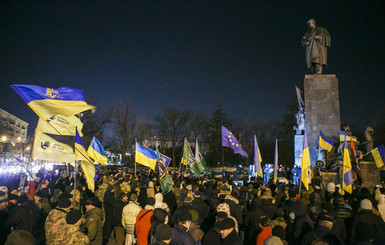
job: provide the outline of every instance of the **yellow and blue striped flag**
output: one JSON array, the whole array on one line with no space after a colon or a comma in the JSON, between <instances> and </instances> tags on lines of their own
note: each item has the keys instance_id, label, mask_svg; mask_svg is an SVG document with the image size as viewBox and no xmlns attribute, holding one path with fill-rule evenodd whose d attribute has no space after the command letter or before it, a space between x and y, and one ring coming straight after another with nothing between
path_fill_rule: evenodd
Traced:
<instances>
[{"instance_id":1,"label":"yellow and blue striped flag","mask_svg":"<svg viewBox=\"0 0 385 245\"><path fill-rule=\"evenodd\" d=\"M380 167L384 166L385 158L385 149L384 145L381 145L371 151L376 164L378 168L382 168Z\"/></svg>"},{"instance_id":2,"label":"yellow and blue striped flag","mask_svg":"<svg viewBox=\"0 0 385 245\"><path fill-rule=\"evenodd\" d=\"M77 129L76 128L75 145L75 160L77 161L81 160L81 166L89 189L93 192L94 192L95 184L95 179L94 181L95 173L95 169L94 165L89 157L83 144L80 136Z\"/></svg>"},{"instance_id":3,"label":"yellow and blue striped flag","mask_svg":"<svg viewBox=\"0 0 385 245\"><path fill-rule=\"evenodd\" d=\"M347 143L346 138L344 142L343 159L343 181L342 185L343 189L344 190L351 194L352 192L353 176L350 157Z\"/></svg>"},{"instance_id":4,"label":"yellow and blue striped flag","mask_svg":"<svg viewBox=\"0 0 385 245\"><path fill-rule=\"evenodd\" d=\"M67 117L72 116L84 111L89 110L95 110L95 106L89 105L84 101L84 97L82 91L77 89L66 87L56 88L58 89L39 87L41 86L29 85L11 85L11 87L27 104L37 115L45 121L54 116L60 114Z\"/></svg>"},{"instance_id":5,"label":"yellow and blue striped flag","mask_svg":"<svg viewBox=\"0 0 385 245\"><path fill-rule=\"evenodd\" d=\"M141 145L136 142L135 153L135 162L136 162L142 165L146 166L155 171L155 169L157 161L157 152L149 148L145 147Z\"/></svg>"},{"instance_id":6,"label":"yellow and blue striped flag","mask_svg":"<svg viewBox=\"0 0 385 245\"><path fill-rule=\"evenodd\" d=\"M95 163L97 163L103 165L107 165L107 154L104 150L102 146L98 140L94 137L93 138L87 152L90 157L94 159Z\"/></svg>"},{"instance_id":7,"label":"yellow and blue striped flag","mask_svg":"<svg viewBox=\"0 0 385 245\"><path fill-rule=\"evenodd\" d=\"M263 172L261 166L262 159L261 155L257 141L255 134L254 136L254 170L255 174L263 178Z\"/></svg>"},{"instance_id":8,"label":"yellow and blue striped flag","mask_svg":"<svg viewBox=\"0 0 385 245\"><path fill-rule=\"evenodd\" d=\"M339 134L340 142L345 141L343 140L357 142L357 139L353 136L344 131L340 130L339 129Z\"/></svg>"},{"instance_id":9,"label":"yellow and blue striped flag","mask_svg":"<svg viewBox=\"0 0 385 245\"><path fill-rule=\"evenodd\" d=\"M277 180L278 163L278 142L276 138L275 150L274 163L274 180L273 178L274 184L275 184Z\"/></svg>"},{"instance_id":10,"label":"yellow and blue striped flag","mask_svg":"<svg viewBox=\"0 0 385 245\"><path fill-rule=\"evenodd\" d=\"M333 146L333 144L332 140L331 140L327 138L323 135L322 131L320 131L319 140L319 147L321 147L329 152L330 152Z\"/></svg>"},{"instance_id":11,"label":"yellow and blue striped flag","mask_svg":"<svg viewBox=\"0 0 385 245\"><path fill-rule=\"evenodd\" d=\"M310 155L308 143L306 130L305 129L304 140L304 146L302 156L301 176L301 181L304 185L307 190L309 189L309 182L310 184L309 177L309 169L311 165L310 164Z\"/></svg>"}]
</instances>

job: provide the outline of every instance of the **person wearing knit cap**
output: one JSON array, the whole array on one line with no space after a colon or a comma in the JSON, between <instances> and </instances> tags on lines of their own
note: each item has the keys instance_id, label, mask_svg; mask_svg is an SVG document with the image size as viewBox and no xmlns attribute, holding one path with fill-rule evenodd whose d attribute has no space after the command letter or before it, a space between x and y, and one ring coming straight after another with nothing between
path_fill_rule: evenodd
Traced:
<instances>
[{"instance_id":1,"label":"person wearing knit cap","mask_svg":"<svg viewBox=\"0 0 385 245\"><path fill-rule=\"evenodd\" d=\"M221 237L221 244L228 245L240 245L243 243L242 242L237 233L235 229L235 226L236 224L233 219L229 218L226 218L221 221L217 223L217 227L219 228Z\"/></svg>"},{"instance_id":2,"label":"person wearing knit cap","mask_svg":"<svg viewBox=\"0 0 385 245\"><path fill-rule=\"evenodd\" d=\"M334 241L334 242L330 244L339 244L343 245L344 243L340 237L332 231L333 225L335 221L334 217L329 214L330 213L322 213L318 216L317 225L314 231L310 231L306 234L305 235L302 240L302 244L312 244L315 240L320 239L326 240L327 239Z\"/></svg>"},{"instance_id":3,"label":"person wearing knit cap","mask_svg":"<svg viewBox=\"0 0 385 245\"><path fill-rule=\"evenodd\" d=\"M91 244L96 244L101 245L103 241L103 213L101 209L99 207L102 205L97 197L92 197L87 200L86 205L86 211L84 219L84 223L82 224L82 228L87 230L87 235L89 238L91 242Z\"/></svg>"},{"instance_id":4,"label":"person wearing knit cap","mask_svg":"<svg viewBox=\"0 0 385 245\"><path fill-rule=\"evenodd\" d=\"M172 236L172 230L169 225L163 223L158 225L155 231L155 241L150 245L159 245L170 244Z\"/></svg>"},{"instance_id":5,"label":"person wearing knit cap","mask_svg":"<svg viewBox=\"0 0 385 245\"><path fill-rule=\"evenodd\" d=\"M178 215L177 219L177 223L173 229L172 227L172 238L170 244L171 245L178 245L183 244L188 245L192 245L196 244L192 236L188 233L191 223L192 215L188 212L183 212Z\"/></svg>"},{"instance_id":6,"label":"person wearing knit cap","mask_svg":"<svg viewBox=\"0 0 385 245\"><path fill-rule=\"evenodd\" d=\"M257 237L257 245L262 245L267 237L271 236L272 234L271 221L268 217L264 216L261 216L259 222L259 226L261 230Z\"/></svg>"},{"instance_id":7,"label":"person wearing knit cap","mask_svg":"<svg viewBox=\"0 0 385 245\"><path fill-rule=\"evenodd\" d=\"M66 198L63 198L59 200L57 207L51 210L46 219L45 226L46 244L50 244L63 242L66 238L66 232L61 229L61 227L65 227L67 223L66 222L66 216L70 209L71 202Z\"/></svg>"},{"instance_id":8,"label":"person wearing knit cap","mask_svg":"<svg viewBox=\"0 0 385 245\"><path fill-rule=\"evenodd\" d=\"M67 213L66 220L67 224L66 231L66 238L63 244L76 244L83 245L90 244L90 241L87 235L83 233L80 229L80 226L83 221L82 214L79 210L71 210L71 211Z\"/></svg>"},{"instance_id":9,"label":"person wearing knit cap","mask_svg":"<svg viewBox=\"0 0 385 245\"><path fill-rule=\"evenodd\" d=\"M361 222L364 223L372 225L375 227L376 231L380 232L383 226L384 226L384 222L381 217L380 217L376 215L372 212L372 204L370 200L368 199L362 199L360 203L360 208L361 210L357 212L356 217L356 224Z\"/></svg>"},{"instance_id":10,"label":"person wearing knit cap","mask_svg":"<svg viewBox=\"0 0 385 245\"><path fill-rule=\"evenodd\" d=\"M151 225L151 227L148 234L148 244L150 244L154 242L155 240L155 231L158 225L161 224L167 224L168 222L168 213L164 210L160 208L157 208L153 210L153 221Z\"/></svg>"}]
</instances>

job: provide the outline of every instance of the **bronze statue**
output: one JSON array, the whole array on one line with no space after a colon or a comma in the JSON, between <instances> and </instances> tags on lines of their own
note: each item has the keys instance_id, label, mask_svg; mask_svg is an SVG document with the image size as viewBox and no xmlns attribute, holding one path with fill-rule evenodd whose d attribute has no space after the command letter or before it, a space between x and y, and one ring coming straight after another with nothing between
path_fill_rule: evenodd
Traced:
<instances>
[{"instance_id":1,"label":"bronze statue","mask_svg":"<svg viewBox=\"0 0 385 245\"><path fill-rule=\"evenodd\" d=\"M366 146L366 154L366 159L366 160L370 161L374 161L373 160L372 154L368 154L370 152L372 151L374 147L373 142L373 135L374 131L373 128L369 127L366 127L364 134L366 140L367 141L362 144Z\"/></svg>"},{"instance_id":2,"label":"bronze statue","mask_svg":"<svg viewBox=\"0 0 385 245\"><path fill-rule=\"evenodd\" d=\"M321 27L316 27L314 19L310 19L307 23L309 28L308 29L302 38L302 46L305 47L305 53L306 63L312 74L322 74L322 70L327 64L327 49L330 48L331 40L330 34L325 28Z\"/></svg>"}]
</instances>

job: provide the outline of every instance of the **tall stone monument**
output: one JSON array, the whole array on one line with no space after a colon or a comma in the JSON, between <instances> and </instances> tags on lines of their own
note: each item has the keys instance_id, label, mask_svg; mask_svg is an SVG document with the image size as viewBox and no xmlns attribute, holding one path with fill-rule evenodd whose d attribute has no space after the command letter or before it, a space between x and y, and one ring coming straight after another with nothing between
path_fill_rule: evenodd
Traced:
<instances>
[{"instance_id":1,"label":"tall stone monument","mask_svg":"<svg viewBox=\"0 0 385 245\"><path fill-rule=\"evenodd\" d=\"M304 84L304 92L306 113L305 115L306 129L308 140L311 162L313 168L315 163L318 159L319 150L319 132L322 131L325 136L335 142L339 141L338 133L340 128L340 107L339 102L338 79L336 75L305 75Z\"/></svg>"},{"instance_id":2,"label":"tall stone monument","mask_svg":"<svg viewBox=\"0 0 385 245\"><path fill-rule=\"evenodd\" d=\"M327 64L327 51L331 44L331 38L329 33L325 28L316 26L314 18L307 21L308 29L302 38L302 44L305 48L305 58L307 66L312 75L305 75L304 84L305 116L305 123L312 167L319 158L319 133L321 130L326 137L336 141L338 137L338 132L340 128L340 108L339 103L338 80L336 75L326 75L322 74L324 68Z\"/></svg>"}]
</instances>

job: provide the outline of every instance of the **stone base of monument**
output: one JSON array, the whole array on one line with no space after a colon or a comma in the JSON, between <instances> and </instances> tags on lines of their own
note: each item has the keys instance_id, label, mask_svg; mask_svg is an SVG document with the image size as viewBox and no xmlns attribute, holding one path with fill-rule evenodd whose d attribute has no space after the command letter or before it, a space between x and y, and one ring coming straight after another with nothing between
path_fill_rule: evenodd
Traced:
<instances>
[{"instance_id":1,"label":"stone base of monument","mask_svg":"<svg viewBox=\"0 0 385 245\"><path fill-rule=\"evenodd\" d=\"M376 187L374 186L381 184L381 180L380 171L385 169L385 167L383 167L379 169L376 165L374 161L360 161L360 164L361 176L363 180L362 187L367 187L371 192ZM321 173L322 177L322 184L326 187L327 183L332 182L336 184L340 184L340 176L339 172L323 172Z\"/></svg>"},{"instance_id":2,"label":"stone base of monument","mask_svg":"<svg viewBox=\"0 0 385 245\"><path fill-rule=\"evenodd\" d=\"M334 184L339 184L340 182L340 177L339 172L321 172L322 184L326 189L327 184L331 182L336 183Z\"/></svg>"},{"instance_id":3,"label":"stone base of monument","mask_svg":"<svg viewBox=\"0 0 385 245\"><path fill-rule=\"evenodd\" d=\"M360 161L361 178L365 181L362 183L362 187L367 187L372 191L376 185L382 184L381 183L380 171L384 168L383 166L380 170L376 165L374 161Z\"/></svg>"}]
</instances>

